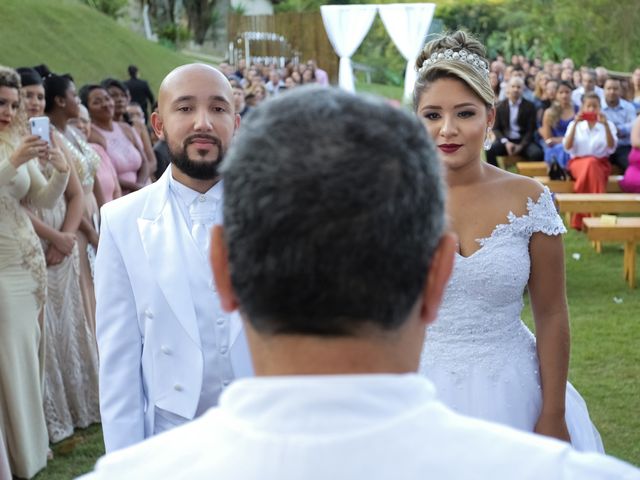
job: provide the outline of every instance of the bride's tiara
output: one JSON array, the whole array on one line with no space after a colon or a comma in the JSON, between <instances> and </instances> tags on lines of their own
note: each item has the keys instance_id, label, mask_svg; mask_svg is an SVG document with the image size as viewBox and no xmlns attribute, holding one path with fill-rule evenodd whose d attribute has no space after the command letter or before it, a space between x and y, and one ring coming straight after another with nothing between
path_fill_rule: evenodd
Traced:
<instances>
[{"instance_id":1,"label":"bride's tiara","mask_svg":"<svg viewBox=\"0 0 640 480\"><path fill-rule=\"evenodd\" d=\"M449 62L463 62L471 66L484 78L488 80L489 74L489 69L486 61L476 54L470 53L464 49L458 51L454 51L451 49L445 49L447 50L432 53L430 57L423 62L422 67L417 71L422 75L429 68L440 62L446 61Z\"/></svg>"}]
</instances>

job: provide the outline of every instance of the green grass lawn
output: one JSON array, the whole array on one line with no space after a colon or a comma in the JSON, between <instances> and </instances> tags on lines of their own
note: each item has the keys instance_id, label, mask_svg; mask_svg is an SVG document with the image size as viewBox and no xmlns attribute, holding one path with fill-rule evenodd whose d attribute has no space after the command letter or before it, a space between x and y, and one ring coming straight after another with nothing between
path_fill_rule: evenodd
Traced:
<instances>
[{"instance_id":1,"label":"green grass lawn","mask_svg":"<svg viewBox=\"0 0 640 480\"><path fill-rule=\"evenodd\" d=\"M572 338L572 351L570 379L586 400L592 419L601 433L607 453L640 466L640 322L640 292L628 290L622 276L622 246L615 244L604 244L603 253L597 254L582 234L571 231L565 237L568 294L571 316ZM65 480L90 470L95 461L103 452L100 426L94 426L53 447L55 458L44 471L37 476L37 480ZM524 320L531 326L531 311L525 307ZM580 253L580 261L572 258L574 253ZM614 302L614 297L622 300L621 304Z\"/></svg>"},{"instance_id":2,"label":"green grass lawn","mask_svg":"<svg viewBox=\"0 0 640 480\"><path fill-rule=\"evenodd\" d=\"M109 76L121 79L128 79L127 68L128 64L136 64L140 69L140 77L149 81L153 91L157 91L162 78L172 69L180 64L192 62L190 58L147 40L125 28L106 16L74 0L1 0L0 5L0 17L4 24L0 32L0 43L2 47L1 64L13 67L30 66L45 63L55 73L72 73L78 86L91 82L96 83Z\"/></svg>"}]
</instances>

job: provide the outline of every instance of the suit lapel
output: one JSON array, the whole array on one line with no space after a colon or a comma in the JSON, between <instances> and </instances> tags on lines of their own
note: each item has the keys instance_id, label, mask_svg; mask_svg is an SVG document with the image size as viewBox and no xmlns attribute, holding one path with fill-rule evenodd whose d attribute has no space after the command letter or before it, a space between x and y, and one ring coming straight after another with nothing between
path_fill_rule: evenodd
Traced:
<instances>
[{"instance_id":1,"label":"suit lapel","mask_svg":"<svg viewBox=\"0 0 640 480\"><path fill-rule=\"evenodd\" d=\"M179 213L170 200L169 180L170 168L168 168L164 175L152 186L142 213L138 221L138 227L145 254L154 276L150 281L156 281L171 309L182 326L196 344L200 346L200 337L192 299L192 295L185 260L188 256L186 252L188 247L186 243L192 240Z\"/></svg>"}]
</instances>

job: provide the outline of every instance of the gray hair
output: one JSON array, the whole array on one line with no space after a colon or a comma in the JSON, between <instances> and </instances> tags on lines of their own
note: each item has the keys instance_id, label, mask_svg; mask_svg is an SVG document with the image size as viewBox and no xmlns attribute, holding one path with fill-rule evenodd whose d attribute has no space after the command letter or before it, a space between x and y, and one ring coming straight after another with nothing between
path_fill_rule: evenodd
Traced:
<instances>
[{"instance_id":1,"label":"gray hair","mask_svg":"<svg viewBox=\"0 0 640 480\"><path fill-rule=\"evenodd\" d=\"M378 99L361 97L335 89L304 86L255 108L243 124L221 167L224 183L224 226L229 255L231 281L242 311L257 331L269 334L287 333L332 336L356 335L375 327L380 330L393 330L403 324L424 287L431 260L444 228L444 191L438 158L432 143L419 119Z\"/></svg>"}]
</instances>

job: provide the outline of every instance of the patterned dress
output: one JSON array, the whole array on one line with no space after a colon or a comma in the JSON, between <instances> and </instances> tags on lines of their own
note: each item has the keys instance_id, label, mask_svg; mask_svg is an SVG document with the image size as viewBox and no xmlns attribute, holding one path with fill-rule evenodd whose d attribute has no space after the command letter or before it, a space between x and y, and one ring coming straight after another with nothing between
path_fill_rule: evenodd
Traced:
<instances>
[{"instance_id":1,"label":"patterned dress","mask_svg":"<svg viewBox=\"0 0 640 480\"><path fill-rule=\"evenodd\" d=\"M33 204L45 207L53 206L66 187L68 175L54 172L48 183L40 172L34 159L15 169L8 160L20 141L15 134L0 131L0 429L7 451L13 475L24 478L30 478L46 465L48 438L42 403L43 397L42 386L44 362L43 341L44 331L41 315L46 296L47 275L43 252L30 220L20 202L24 198Z\"/></svg>"}]
</instances>

